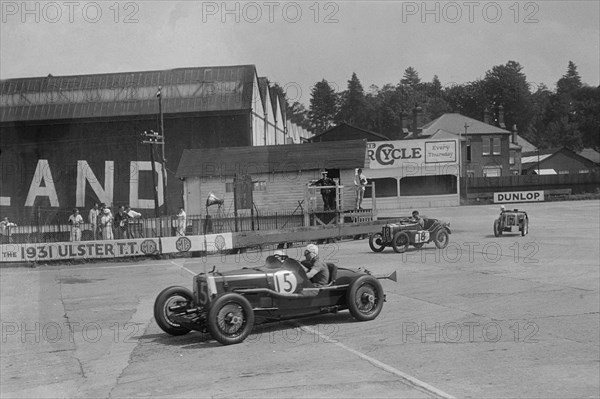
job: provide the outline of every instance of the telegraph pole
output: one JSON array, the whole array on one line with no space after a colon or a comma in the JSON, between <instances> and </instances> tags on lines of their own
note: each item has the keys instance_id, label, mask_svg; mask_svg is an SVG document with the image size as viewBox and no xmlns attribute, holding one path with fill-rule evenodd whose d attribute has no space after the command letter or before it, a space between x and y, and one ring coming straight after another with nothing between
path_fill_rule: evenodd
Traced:
<instances>
[{"instance_id":1,"label":"telegraph pole","mask_svg":"<svg viewBox=\"0 0 600 399\"><path fill-rule=\"evenodd\" d=\"M143 144L150 144L150 158L152 170L153 189L154 197L155 216L158 217L160 216L158 199L158 192L156 172L155 164L154 159L154 145L160 144L159 140L163 139L156 131L151 130L149 131L145 131L141 135Z\"/></svg>"},{"instance_id":2,"label":"telegraph pole","mask_svg":"<svg viewBox=\"0 0 600 399\"><path fill-rule=\"evenodd\" d=\"M159 120L160 124L159 131L161 138L162 139L160 143L162 146L162 159L163 193L163 197L165 214L168 214L167 201L167 166L165 154L165 145L164 122L162 108L162 88L163 87L159 86L156 95L158 99L159 109Z\"/></svg>"},{"instance_id":3,"label":"telegraph pole","mask_svg":"<svg viewBox=\"0 0 600 399\"><path fill-rule=\"evenodd\" d=\"M465 171L465 198L467 201L468 203L468 171ZM468 139L467 130L470 126L465 122L464 128L465 130L465 138L467 145L468 143ZM462 142L461 145L461 153L462 151ZM461 169L464 169L462 165L461 164ZM461 157L461 163L462 161L462 155Z\"/></svg>"}]
</instances>

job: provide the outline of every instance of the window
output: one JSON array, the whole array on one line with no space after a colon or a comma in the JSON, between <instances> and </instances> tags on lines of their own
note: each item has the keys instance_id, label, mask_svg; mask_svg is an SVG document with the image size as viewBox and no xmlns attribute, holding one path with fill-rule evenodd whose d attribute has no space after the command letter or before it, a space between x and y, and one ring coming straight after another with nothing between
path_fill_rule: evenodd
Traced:
<instances>
[{"instance_id":1,"label":"window","mask_svg":"<svg viewBox=\"0 0 600 399\"><path fill-rule=\"evenodd\" d=\"M493 155L500 155L501 153L501 139L499 138L492 138L492 147Z\"/></svg>"},{"instance_id":2,"label":"window","mask_svg":"<svg viewBox=\"0 0 600 399\"><path fill-rule=\"evenodd\" d=\"M569 170L560 170L559 169L558 174L569 174Z\"/></svg>"},{"instance_id":3,"label":"window","mask_svg":"<svg viewBox=\"0 0 600 399\"><path fill-rule=\"evenodd\" d=\"M253 187L252 190L255 191L267 191L267 188L266 181L256 181L251 183ZM233 182L227 182L226 185L226 192L231 193L235 192L234 191L234 186Z\"/></svg>"},{"instance_id":4,"label":"window","mask_svg":"<svg viewBox=\"0 0 600 399\"><path fill-rule=\"evenodd\" d=\"M369 183L375 183L376 198L397 197L398 193L398 182L396 178L379 178L375 179L370 177L368 180ZM372 198L372 188L368 185L365 190L364 198Z\"/></svg>"},{"instance_id":5,"label":"window","mask_svg":"<svg viewBox=\"0 0 600 399\"><path fill-rule=\"evenodd\" d=\"M470 139L467 143L466 150L466 160L467 162L471 162L471 144Z\"/></svg>"},{"instance_id":6,"label":"window","mask_svg":"<svg viewBox=\"0 0 600 399\"><path fill-rule=\"evenodd\" d=\"M581 169L583 170L579 170L578 173L590 173L589 169Z\"/></svg>"},{"instance_id":7,"label":"window","mask_svg":"<svg viewBox=\"0 0 600 399\"><path fill-rule=\"evenodd\" d=\"M501 172L502 170L501 166L488 166L484 167L483 172L484 177L497 177L501 176Z\"/></svg>"},{"instance_id":8,"label":"window","mask_svg":"<svg viewBox=\"0 0 600 399\"><path fill-rule=\"evenodd\" d=\"M509 157L509 163L510 165L514 165L515 163L515 152L513 151L511 151Z\"/></svg>"},{"instance_id":9,"label":"window","mask_svg":"<svg viewBox=\"0 0 600 399\"><path fill-rule=\"evenodd\" d=\"M491 139L486 137L484 137L482 141L482 155L490 155L490 143Z\"/></svg>"},{"instance_id":10,"label":"window","mask_svg":"<svg viewBox=\"0 0 600 399\"><path fill-rule=\"evenodd\" d=\"M441 195L452 194L457 194L457 177L453 175L435 175L433 176L417 176L405 177L400 180L400 192L401 196Z\"/></svg>"}]
</instances>

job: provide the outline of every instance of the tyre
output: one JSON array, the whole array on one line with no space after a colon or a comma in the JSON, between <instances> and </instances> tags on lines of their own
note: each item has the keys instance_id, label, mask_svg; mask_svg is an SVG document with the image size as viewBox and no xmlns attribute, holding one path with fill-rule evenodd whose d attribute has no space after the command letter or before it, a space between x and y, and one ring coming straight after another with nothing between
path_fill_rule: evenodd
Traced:
<instances>
[{"instance_id":1,"label":"tyre","mask_svg":"<svg viewBox=\"0 0 600 399\"><path fill-rule=\"evenodd\" d=\"M434 242L435 244L438 249L443 249L447 247L449 240L449 235L447 230L443 228L439 230L438 230L436 234L435 233Z\"/></svg>"},{"instance_id":2,"label":"tyre","mask_svg":"<svg viewBox=\"0 0 600 399\"><path fill-rule=\"evenodd\" d=\"M500 226L500 224L499 220L495 220L494 223L494 233L495 237L498 237L503 234L502 233Z\"/></svg>"},{"instance_id":3,"label":"tyre","mask_svg":"<svg viewBox=\"0 0 600 399\"><path fill-rule=\"evenodd\" d=\"M175 336L184 335L191 331L189 328L184 327L173 320L173 315L179 313L192 306L193 298L192 293L187 288L178 286L174 286L164 289L157 297L154 306L154 317L157 323L162 330L167 333ZM177 310L171 310L176 307L180 308Z\"/></svg>"},{"instance_id":4,"label":"tyre","mask_svg":"<svg viewBox=\"0 0 600 399\"><path fill-rule=\"evenodd\" d=\"M392 246L395 252L398 253L403 253L407 251L410 243L410 239L408 234L405 232L400 231L395 234L392 240Z\"/></svg>"},{"instance_id":5,"label":"tyre","mask_svg":"<svg viewBox=\"0 0 600 399\"><path fill-rule=\"evenodd\" d=\"M521 229L521 235L524 236L527 234L528 234L528 219L524 219L522 228Z\"/></svg>"},{"instance_id":6,"label":"tyre","mask_svg":"<svg viewBox=\"0 0 600 399\"><path fill-rule=\"evenodd\" d=\"M416 243L412 245L414 246L414 247L418 249L422 248L424 244L425 243Z\"/></svg>"},{"instance_id":7,"label":"tyre","mask_svg":"<svg viewBox=\"0 0 600 399\"><path fill-rule=\"evenodd\" d=\"M375 252L382 252L386 246L384 242L383 237L381 233L376 233L372 235L371 235L369 239L369 245L372 251Z\"/></svg>"},{"instance_id":8,"label":"tyre","mask_svg":"<svg viewBox=\"0 0 600 399\"><path fill-rule=\"evenodd\" d=\"M254 314L250 302L242 295L235 293L225 293L217 297L211 304L208 313L208 329L214 339L224 345L236 344L245 340L252 330L254 323Z\"/></svg>"},{"instance_id":9,"label":"tyre","mask_svg":"<svg viewBox=\"0 0 600 399\"><path fill-rule=\"evenodd\" d=\"M375 319L382 310L384 299L383 289L380 282L374 277L369 275L364 275L356 279L350 286L347 295L348 308L352 316L359 321L367 321Z\"/></svg>"}]
</instances>

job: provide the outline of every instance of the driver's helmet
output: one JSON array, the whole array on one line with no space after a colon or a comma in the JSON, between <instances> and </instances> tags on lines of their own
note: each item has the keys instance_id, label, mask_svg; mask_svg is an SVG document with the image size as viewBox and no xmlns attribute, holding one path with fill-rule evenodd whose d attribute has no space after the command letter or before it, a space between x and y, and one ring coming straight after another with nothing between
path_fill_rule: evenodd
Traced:
<instances>
[{"instance_id":1,"label":"driver's helmet","mask_svg":"<svg viewBox=\"0 0 600 399\"><path fill-rule=\"evenodd\" d=\"M503 205L502 204L500 208L501 212L504 212L505 210L505 206Z\"/></svg>"}]
</instances>

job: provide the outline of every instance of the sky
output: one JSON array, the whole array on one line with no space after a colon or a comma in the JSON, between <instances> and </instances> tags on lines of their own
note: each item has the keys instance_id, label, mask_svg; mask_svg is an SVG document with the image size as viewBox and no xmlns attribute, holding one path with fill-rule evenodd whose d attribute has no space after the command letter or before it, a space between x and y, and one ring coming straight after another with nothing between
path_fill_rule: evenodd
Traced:
<instances>
[{"instance_id":1,"label":"sky","mask_svg":"<svg viewBox=\"0 0 600 399\"><path fill-rule=\"evenodd\" d=\"M344 90L352 73L356 73L366 91L373 85L397 84L408 66L416 69L422 81L431 81L436 74L444 87L485 78L486 71L512 60L520 63L533 91L542 84L553 90L557 81L566 71L569 60L574 62L584 83L597 87L600 81L600 1L362 1L263 1L245 2L227 1L59 1L27 2L0 0L0 79L139 71L172 69L186 67L255 64L259 76L265 76L285 88L289 100L309 104L311 87L324 78L338 91Z\"/></svg>"}]
</instances>

